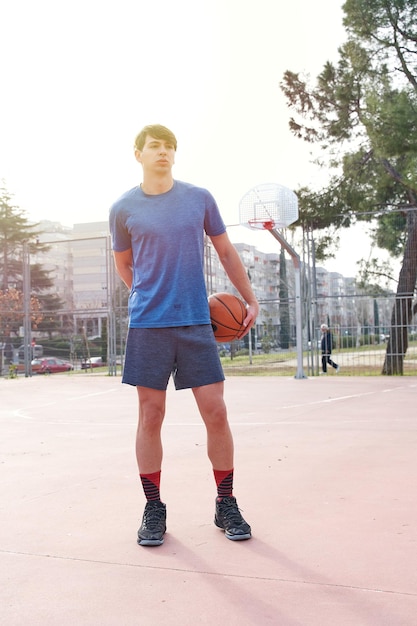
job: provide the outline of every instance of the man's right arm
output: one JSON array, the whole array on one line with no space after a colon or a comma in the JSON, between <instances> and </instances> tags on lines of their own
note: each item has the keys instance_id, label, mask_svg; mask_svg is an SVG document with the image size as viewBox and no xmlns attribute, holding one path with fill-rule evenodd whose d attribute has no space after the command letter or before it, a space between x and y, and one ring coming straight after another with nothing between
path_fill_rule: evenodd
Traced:
<instances>
[{"instance_id":1,"label":"man's right arm","mask_svg":"<svg viewBox=\"0 0 417 626\"><path fill-rule=\"evenodd\" d=\"M120 252L115 251L113 252L116 270L118 274L122 280L130 290L132 286L133 277L132 262L132 250L130 249Z\"/></svg>"}]
</instances>

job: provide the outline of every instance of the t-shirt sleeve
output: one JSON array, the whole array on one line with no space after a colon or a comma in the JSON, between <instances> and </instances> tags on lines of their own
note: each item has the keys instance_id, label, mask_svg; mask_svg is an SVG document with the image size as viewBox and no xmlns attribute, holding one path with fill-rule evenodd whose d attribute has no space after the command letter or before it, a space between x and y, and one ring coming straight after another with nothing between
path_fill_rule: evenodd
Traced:
<instances>
[{"instance_id":1,"label":"t-shirt sleeve","mask_svg":"<svg viewBox=\"0 0 417 626\"><path fill-rule=\"evenodd\" d=\"M120 206L116 204L111 207L109 217L109 226L112 244L112 249L117 252L122 252L131 248L131 237L126 226L126 221L123 216L123 212Z\"/></svg>"},{"instance_id":2,"label":"t-shirt sleeve","mask_svg":"<svg viewBox=\"0 0 417 626\"><path fill-rule=\"evenodd\" d=\"M222 218L218 207L216 202L210 192L207 192L206 205L206 210L204 223L204 227L205 231L208 236L216 236L222 234L226 231L226 227Z\"/></svg>"}]
</instances>

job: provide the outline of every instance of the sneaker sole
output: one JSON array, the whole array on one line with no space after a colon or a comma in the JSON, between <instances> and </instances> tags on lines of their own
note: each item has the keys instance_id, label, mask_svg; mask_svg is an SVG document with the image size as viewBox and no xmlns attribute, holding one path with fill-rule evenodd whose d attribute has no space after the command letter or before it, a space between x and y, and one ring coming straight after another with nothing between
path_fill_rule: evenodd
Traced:
<instances>
[{"instance_id":1,"label":"sneaker sole","mask_svg":"<svg viewBox=\"0 0 417 626\"><path fill-rule=\"evenodd\" d=\"M223 531L224 532L227 539L234 541L249 540L252 536L250 531L250 533L240 534L233 534L229 533L218 523L216 519L214 521L216 527Z\"/></svg>"},{"instance_id":2,"label":"sneaker sole","mask_svg":"<svg viewBox=\"0 0 417 626\"><path fill-rule=\"evenodd\" d=\"M226 538L232 541L239 541L251 539L252 535L250 533L239 535L232 535L225 532L225 534Z\"/></svg>"},{"instance_id":3,"label":"sneaker sole","mask_svg":"<svg viewBox=\"0 0 417 626\"><path fill-rule=\"evenodd\" d=\"M158 546L163 544L164 543L164 539L163 538L154 540L148 539L142 539L138 538L137 540L137 544L143 546Z\"/></svg>"}]
</instances>

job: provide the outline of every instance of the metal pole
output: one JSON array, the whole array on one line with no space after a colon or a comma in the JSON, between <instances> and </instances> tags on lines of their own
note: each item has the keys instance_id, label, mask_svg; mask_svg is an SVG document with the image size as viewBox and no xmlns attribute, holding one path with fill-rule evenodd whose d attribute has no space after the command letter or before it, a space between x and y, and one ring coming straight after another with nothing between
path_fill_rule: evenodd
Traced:
<instances>
[{"instance_id":1,"label":"metal pole","mask_svg":"<svg viewBox=\"0 0 417 626\"><path fill-rule=\"evenodd\" d=\"M312 331L311 306L311 275L310 252L310 244L309 231L303 224L303 262L304 268L307 268L307 282L305 307L304 312L308 334L307 340L310 340L310 348L307 352L307 362L308 372L314 373L313 354L314 335Z\"/></svg>"},{"instance_id":2,"label":"metal pole","mask_svg":"<svg viewBox=\"0 0 417 626\"><path fill-rule=\"evenodd\" d=\"M119 333L120 359L121 373L123 373L124 367L124 356L125 352L124 337L124 324L122 312L122 292L123 284L120 278L119 279L116 274L116 279L118 288L119 300L118 306L119 316ZM117 365L116 370L117 372Z\"/></svg>"},{"instance_id":3,"label":"metal pole","mask_svg":"<svg viewBox=\"0 0 417 626\"><path fill-rule=\"evenodd\" d=\"M253 361L252 356L252 327L249 331L248 335L248 339L249 357L249 363L251 366Z\"/></svg>"},{"instance_id":4,"label":"metal pole","mask_svg":"<svg viewBox=\"0 0 417 626\"><path fill-rule=\"evenodd\" d=\"M313 306L314 315L312 329L312 355L314 354L316 358L316 368L315 372L318 376L320 367L319 362L319 353L318 349L316 336L315 332L317 327L319 327L318 312L317 280L316 267L315 247L314 232L312 228L310 231L311 239L312 261L312 274L313 294L314 308ZM313 334L314 336L314 353L313 350Z\"/></svg>"},{"instance_id":5,"label":"metal pole","mask_svg":"<svg viewBox=\"0 0 417 626\"><path fill-rule=\"evenodd\" d=\"M303 366L302 332L302 313L301 290L301 268L300 257L290 245L278 231L272 228L270 232L279 242L289 254L293 261L295 272L295 299L296 321L296 338L297 360L297 369L295 377L297 379L302 379L307 378L304 373Z\"/></svg>"},{"instance_id":6,"label":"metal pole","mask_svg":"<svg viewBox=\"0 0 417 626\"><path fill-rule=\"evenodd\" d=\"M23 298L24 318L23 322L24 336L24 365L25 377L29 377L32 375L31 362L31 320L30 316L31 292L30 263L29 243L25 240L23 243Z\"/></svg>"},{"instance_id":7,"label":"metal pole","mask_svg":"<svg viewBox=\"0 0 417 626\"><path fill-rule=\"evenodd\" d=\"M116 319L115 284L115 271L111 247L111 241L108 236L106 250L108 274L107 292L108 296L107 304L108 308L108 367L109 375L113 376L117 375L116 323Z\"/></svg>"},{"instance_id":8,"label":"metal pole","mask_svg":"<svg viewBox=\"0 0 417 626\"><path fill-rule=\"evenodd\" d=\"M248 339L249 359L249 363L251 366L253 362L252 353L253 353L252 348L252 327L249 331L248 335ZM248 269L247 273L249 280L250 282L251 280L251 276L249 271Z\"/></svg>"}]
</instances>

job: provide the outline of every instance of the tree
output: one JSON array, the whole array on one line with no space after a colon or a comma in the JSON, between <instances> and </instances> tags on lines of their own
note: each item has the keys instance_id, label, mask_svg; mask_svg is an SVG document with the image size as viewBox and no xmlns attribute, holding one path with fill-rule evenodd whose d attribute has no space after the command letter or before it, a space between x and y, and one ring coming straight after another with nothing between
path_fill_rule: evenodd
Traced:
<instances>
[{"instance_id":1,"label":"tree","mask_svg":"<svg viewBox=\"0 0 417 626\"><path fill-rule=\"evenodd\" d=\"M0 190L0 287L6 304L6 294L9 294L9 303L14 313L12 327L10 318L3 326L9 328L14 333L21 324L21 317L18 321L18 310L14 305L22 298L23 280L23 243L27 241L31 257L40 253L47 252L50 247L46 244L40 243L38 237L40 233L38 229L38 224L30 224L23 212L13 204L12 197L7 190L3 180ZM49 314L37 319L38 329L51 331L57 323L51 321L53 317L52 313L62 306L62 302L58 296L50 291L54 287L49 272L44 269L41 264L35 262L30 265L32 304L37 312L40 308ZM3 318L5 313L3 309Z\"/></svg>"},{"instance_id":2,"label":"tree","mask_svg":"<svg viewBox=\"0 0 417 626\"><path fill-rule=\"evenodd\" d=\"M380 341L380 328L379 315L379 311L378 302L376 298L375 297L373 301L374 309L374 334L376 337L376 342L379 343Z\"/></svg>"},{"instance_id":3,"label":"tree","mask_svg":"<svg viewBox=\"0 0 417 626\"><path fill-rule=\"evenodd\" d=\"M51 292L44 294L37 294L37 298L43 315L42 320L37 325L37 330L48 334L50 340L54 332L55 331L62 330L63 321L55 313L61 309L62 309L62 301L57 294Z\"/></svg>"},{"instance_id":4,"label":"tree","mask_svg":"<svg viewBox=\"0 0 417 626\"><path fill-rule=\"evenodd\" d=\"M53 280L49 277L51 272L44 269L40 263L31 263L30 269L31 277L31 290L36 296L40 304L40 307L43 313L43 318L37 327L40 332L47 332L51 340L54 331L62 330L62 318L56 314L63 308L63 300L52 290L54 286Z\"/></svg>"},{"instance_id":5,"label":"tree","mask_svg":"<svg viewBox=\"0 0 417 626\"><path fill-rule=\"evenodd\" d=\"M24 310L23 293L13 288L11 288L4 291L0 289L0 328L2 336L9 337L12 333L17 335L19 328L22 324ZM31 295L30 304L31 321L35 328L42 320L42 316L38 299Z\"/></svg>"},{"instance_id":6,"label":"tree","mask_svg":"<svg viewBox=\"0 0 417 626\"><path fill-rule=\"evenodd\" d=\"M0 190L0 288L4 291L10 287L22 288L22 245L25 241L29 242L29 250L31 254L35 252L44 252L48 250L48 246L38 242L38 224L30 224L26 217L24 217L23 211L13 204L12 197L6 188L3 180ZM47 282L47 273L38 265L33 265L32 272L34 285L38 282L43 286L51 288L51 281Z\"/></svg>"},{"instance_id":7,"label":"tree","mask_svg":"<svg viewBox=\"0 0 417 626\"><path fill-rule=\"evenodd\" d=\"M299 193L301 223L317 229L324 229L324 236L317 247L316 255L319 259L327 252L332 230L348 227L357 220L376 221L374 237L378 245L403 258L391 320L391 329L382 374L403 374L403 364L408 344L407 327L413 317L413 301L417 275L417 0L347 0L343 6L347 40L339 49L338 64L326 63L314 86L310 86L300 75L289 71L285 72L281 86L289 105L296 113L298 119L290 118L290 129L297 137L317 145L322 151L317 163L333 172L326 187L321 190L302 188Z\"/></svg>"}]
</instances>

